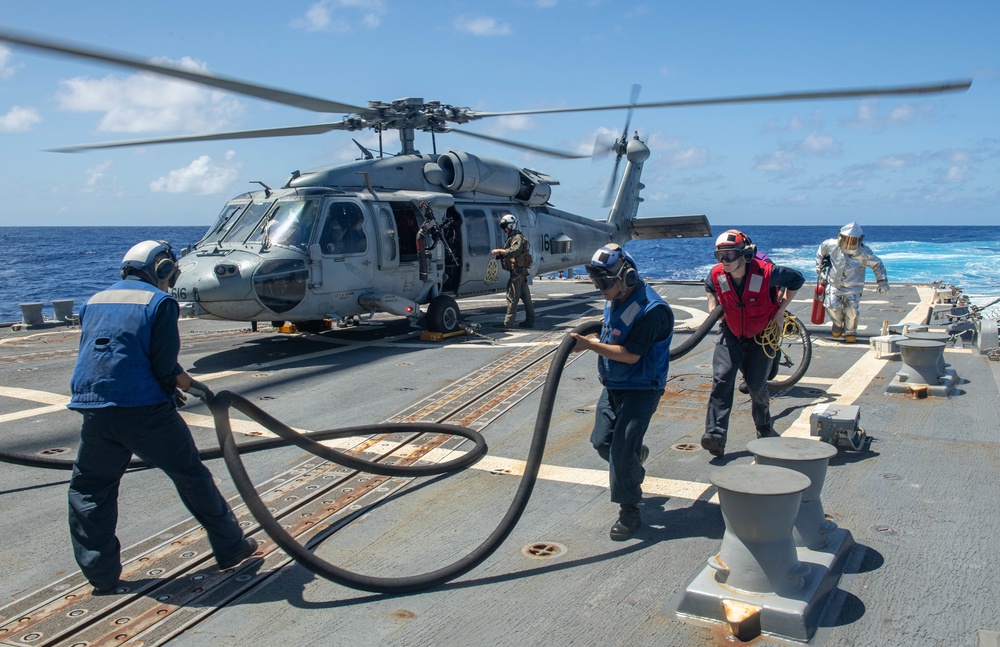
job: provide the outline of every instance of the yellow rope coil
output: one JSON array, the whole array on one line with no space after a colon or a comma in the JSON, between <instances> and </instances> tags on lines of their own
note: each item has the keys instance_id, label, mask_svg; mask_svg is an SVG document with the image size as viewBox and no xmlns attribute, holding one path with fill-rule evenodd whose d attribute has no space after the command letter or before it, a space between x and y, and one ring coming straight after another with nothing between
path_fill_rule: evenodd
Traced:
<instances>
[{"instance_id":1,"label":"yellow rope coil","mask_svg":"<svg viewBox=\"0 0 1000 647\"><path fill-rule=\"evenodd\" d=\"M755 337L755 341L762 346L764 352L767 357L773 358L779 353L782 338L795 339L799 333L799 321L786 312L784 316L784 322L783 329L779 335L777 325L772 322L768 324L764 331Z\"/></svg>"}]
</instances>

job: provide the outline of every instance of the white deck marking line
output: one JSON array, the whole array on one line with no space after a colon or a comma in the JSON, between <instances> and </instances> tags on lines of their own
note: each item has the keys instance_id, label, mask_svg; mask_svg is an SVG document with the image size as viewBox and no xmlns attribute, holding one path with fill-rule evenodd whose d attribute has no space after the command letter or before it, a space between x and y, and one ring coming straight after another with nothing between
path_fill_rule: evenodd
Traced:
<instances>
[{"instance_id":1,"label":"white deck marking line","mask_svg":"<svg viewBox=\"0 0 1000 647\"><path fill-rule=\"evenodd\" d=\"M70 400L68 396L37 390L14 387L8 387L0 386L0 396L8 397L18 399L44 404L65 406Z\"/></svg>"},{"instance_id":2,"label":"white deck marking line","mask_svg":"<svg viewBox=\"0 0 1000 647\"><path fill-rule=\"evenodd\" d=\"M31 417L33 417L66 410L65 405L50 405L7 414L0 416L0 424Z\"/></svg>"},{"instance_id":3,"label":"white deck marking line","mask_svg":"<svg viewBox=\"0 0 1000 647\"><path fill-rule=\"evenodd\" d=\"M828 391L838 394L837 402L844 404L850 404L856 401L864 390L883 368L887 360L878 358L873 348L866 353L839 378L830 385ZM813 406L825 400L825 396L815 399L811 405L804 408L795 421L784 431L780 432L783 437L792 437L815 438L810 435L810 418ZM912 311L903 317L903 321L918 314L918 310L922 310L930 300L932 293L932 289L918 287L918 292L921 296L921 302L916 305Z\"/></svg>"},{"instance_id":4,"label":"white deck marking line","mask_svg":"<svg viewBox=\"0 0 1000 647\"><path fill-rule=\"evenodd\" d=\"M609 488L609 478L607 469L601 470L566 467L542 464L537 477L544 480L605 488ZM647 476L642 485L643 495L657 495L690 500L699 500L712 486L711 484ZM487 456L471 467L477 470L493 472L514 476L522 476L526 463L523 461L491 456Z\"/></svg>"},{"instance_id":5,"label":"white deck marking line","mask_svg":"<svg viewBox=\"0 0 1000 647\"><path fill-rule=\"evenodd\" d=\"M65 410L65 406L70 400L68 396L36 390L13 387L6 387L0 386L0 396L23 400L48 405L20 411L0 415L0 424Z\"/></svg>"}]
</instances>

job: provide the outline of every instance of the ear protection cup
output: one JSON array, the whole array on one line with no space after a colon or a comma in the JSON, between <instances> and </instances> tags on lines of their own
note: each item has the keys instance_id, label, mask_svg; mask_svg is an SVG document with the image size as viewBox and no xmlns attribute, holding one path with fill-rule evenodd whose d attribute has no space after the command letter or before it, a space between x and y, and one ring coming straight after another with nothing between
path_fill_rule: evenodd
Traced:
<instances>
[{"instance_id":1,"label":"ear protection cup","mask_svg":"<svg viewBox=\"0 0 1000 647\"><path fill-rule=\"evenodd\" d=\"M623 277L624 284L626 288L630 288L636 285L638 281L638 277L637 273L635 269L629 265Z\"/></svg>"},{"instance_id":2,"label":"ear protection cup","mask_svg":"<svg viewBox=\"0 0 1000 647\"><path fill-rule=\"evenodd\" d=\"M753 259L756 254L756 245L747 245L743 250L743 254L744 260L748 262Z\"/></svg>"},{"instance_id":3,"label":"ear protection cup","mask_svg":"<svg viewBox=\"0 0 1000 647\"><path fill-rule=\"evenodd\" d=\"M162 280L170 278L176 270L176 262L170 258L164 258L155 262L154 271L157 280Z\"/></svg>"}]
</instances>

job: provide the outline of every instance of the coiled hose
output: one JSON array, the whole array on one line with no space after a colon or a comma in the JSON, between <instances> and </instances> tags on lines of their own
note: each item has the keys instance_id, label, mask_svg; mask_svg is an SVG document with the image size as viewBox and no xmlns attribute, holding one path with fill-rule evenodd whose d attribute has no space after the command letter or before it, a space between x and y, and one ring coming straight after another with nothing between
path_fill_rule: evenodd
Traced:
<instances>
[{"instance_id":1,"label":"coiled hose","mask_svg":"<svg viewBox=\"0 0 1000 647\"><path fill-rule=\"evenodd\" d=\"M292 444L320 457L352 469L381 475L410 477L434 475L467 467L486 453L485 439L473 430L456 426L427 423L394 423L301 433L280 422L240 395L227 391L208 397L221 449L200 451L202 458L223 457L240 494L251 513L267 534L294 560L315 574L348 587L378 593L403 594L437 587L470 571L492 555L514 529L528 503L541 465L559 383L575 340L568 334L556 350L545 380L523 476L507 512L494 531L469 554L447 566L419 575L386 578L359 574L333 565L308 550L285 530L260 498L243 464L239 454ZM395 431L459 435L473 441L474 447L463 456L448 462L429 465L399 466L381 464L354 457L322 445L317 441L373 433L391 433ZM263 439L236 445L229 416L229 408L236 409L279 436L275 439ZM0 452L0 461L29 466L71 470L74 461ZM670 350L670 360L682 357L704 338L721 315L721 307L717 307L687 341ZM572 332L587 335L598 332L602 326L599 321L576 326ZM149 467L145 462L134 460L129 467Z\"/></svg>"}]
</instances>

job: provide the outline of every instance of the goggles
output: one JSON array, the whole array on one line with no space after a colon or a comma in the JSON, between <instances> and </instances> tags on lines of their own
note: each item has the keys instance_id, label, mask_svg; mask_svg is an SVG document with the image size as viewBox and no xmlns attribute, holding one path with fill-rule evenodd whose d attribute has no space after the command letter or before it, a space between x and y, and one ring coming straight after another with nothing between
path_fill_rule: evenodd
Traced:
<instances>
[{"instance_id":1,"label":"goggles","mask_svg":"<svg viewBox=\"0 0 1000 647\"><path fill-rule=\"evenodd\" d=\"M609 274L606 270L598 269L592 269L587 266L587 270L589 277L595 286L601 291L605 291L610 289L618 283L619 279L617 275Z\"/></svg>"},{"instance_id":2,"label":"goggles","mask_svg":"<svg viewBox=\"0 0 1000 647\"><path fill-rule=\"evenodd\" d=\"M742 250L730 249L716 249L714 252L714 256L717 262L724 263L730 263L735 261L742 257L743 253Z\"/></svg>"}]
</instances>

